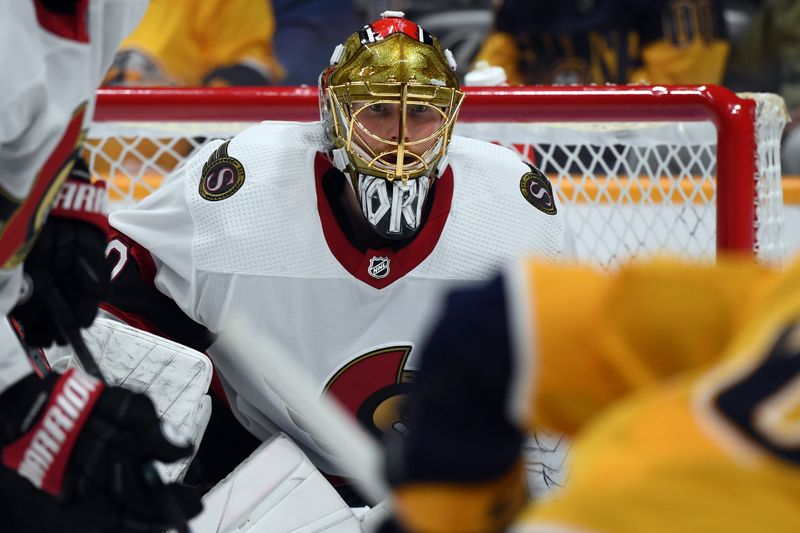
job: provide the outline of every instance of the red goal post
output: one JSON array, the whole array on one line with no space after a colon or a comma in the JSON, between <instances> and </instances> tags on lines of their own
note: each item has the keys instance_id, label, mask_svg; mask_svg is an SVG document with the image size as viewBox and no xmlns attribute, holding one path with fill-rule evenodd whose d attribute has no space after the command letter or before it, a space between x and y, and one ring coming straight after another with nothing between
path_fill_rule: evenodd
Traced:
<instances>
[{"instance_id":1,"label":"red goal post","mask_svg":"<svg viewBox=\"0 0 800 533\"><path fill-rule=\"evenodd\" d=\"M773 95L738 95L718 86L584 86L578 87L466 87L467 95L459 120L459 133L506 145L544 170L554 183L577 238L579 257L611 266L626 257L664 250L693 257L731 251L755 253L763 260L780 262L785 252L778 143L787 117L780 98ZM182 162L198 145L210 138L228 137L260 120L314 121L319 117L316 87L265 87L261 88L160 88L106 89L98 90L96 108L87 141L87 156L94 174L108 180L114 208L131 204L157 186L165 175Z\"/></svg>"}]
</instances>

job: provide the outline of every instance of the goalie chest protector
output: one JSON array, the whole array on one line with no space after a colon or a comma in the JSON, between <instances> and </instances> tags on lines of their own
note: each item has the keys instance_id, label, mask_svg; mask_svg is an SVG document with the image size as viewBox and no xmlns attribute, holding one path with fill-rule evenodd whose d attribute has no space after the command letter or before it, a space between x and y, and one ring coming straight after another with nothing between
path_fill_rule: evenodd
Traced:
<instances>
[{"instance_id":1,"label":"goalie chest protector","mask_svg":"<svg viewBox=\"0 0 800 533\"><path fill-rule=\"evenodd\" d=\"M230 308L248 315L257 327L281 342L317 381L320 394L332 393L370 429L402 429L402 422L382 415L412 379L417 351L446 291L456 286L488 278L501 265L523 254L558 259L564 243L564 220L553 196L553 214L538 209L519 189L523 176L532 171L509 150L483 142L454 136L449 151L449 168L438 181L430 215L414 242L395 252L390 249L360 251L353 247L339 229L319 182L330 165L324 156L324 132L321 124L266 122L247 130L228 143L213 142L187 163L182 198L173 203L182 204L192 222L191 274L179 283L162 284L159 288L173 298L191 318L217 332ZM246 357L232 357L211 346L210 353L239 419L256 435L265 439L275 422L324 462L317 464L335 474L320 443L311 438L259 378L259 362ZM124 211L111 219L115 227L153 252L158 268L170 267L170 257L153 250L148 241L163 249L165 225L154 218L152 231L142 230L141 216L134 225ZM165 194L181 189L167 186L153 195ZM172 204L164 200L151 206Z\"/></svg>"}]
</instances>

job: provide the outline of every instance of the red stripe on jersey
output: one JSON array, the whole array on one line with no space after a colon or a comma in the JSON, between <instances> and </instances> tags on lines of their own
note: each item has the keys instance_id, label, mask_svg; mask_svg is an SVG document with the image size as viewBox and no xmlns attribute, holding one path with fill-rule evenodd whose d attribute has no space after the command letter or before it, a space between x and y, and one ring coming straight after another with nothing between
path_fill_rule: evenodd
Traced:
<instances>
[{"instance_id":1,"label":"red stripe on jersey","mask_svg":"<svg viewBox=\"0 0 800 533\"><path fill-rule=\"evenodd\" d=\"M36 177L29 194L22 203L15 207L10 217L0 231L0 267L9 268L23 261L45 221L47 214L58 191L67 178L73 162L72 158L79 144L86 107L85 101L77 109L58 143Z\"/></svg>"},{"instance_id":2,"label":"red stripe on jersey","mask_svg":"<svg viewBox=\"0 0 800 533\"><path fill-rule=\"evenodd\" d=\"M396 251L389 247L378 249L368 249L364 253L352 245L338 223L323 188L322 177L333 167L325 155L318 153L315 160L315 176L318 210L325 239L333 255L341 265L357 279L377 289L384 288L413 270L426 259L437 245L449 215L453 193L453 174L449 165L435 183L435 192L430 212L424 224L418 231L412 242ZM386 277L377 279L369 275L370 260L376 257L387 257L390 264L389 273Z\"/></svg>"},{"instance_id":3,"label":"red stripe on jersey","mask_svg":"<svg viewBox=\"0 0 800 533\"><path fill-rule=\"evenodd\" d=\"M37 19L41 27L51 33L67 39L83 43L89 43L89 36L87 26L89 0L75 0L75 7L74 12L68 13L59 13L51 11L43 4L41 0L34 0Z\"/></svg>"}]
</instances>

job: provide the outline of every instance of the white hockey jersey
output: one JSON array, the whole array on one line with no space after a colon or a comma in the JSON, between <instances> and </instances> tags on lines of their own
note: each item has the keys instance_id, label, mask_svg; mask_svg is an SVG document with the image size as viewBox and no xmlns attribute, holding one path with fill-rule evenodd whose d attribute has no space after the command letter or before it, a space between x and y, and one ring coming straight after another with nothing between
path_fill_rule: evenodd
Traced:
<instances>
[{"instance_id":1,"label":"white hockey jersey","mask_svg":"<svg viewBox=\"0 0 800 533\"><path fill-rule=\"evenodd\" d=\"M22 283L21 264L44 220L57 191L68 173L66 166L81 139L85 124L92 112L90 102L120 42L135 26L148 5L147 0L89 0L87 13L59 14L51 12L34 0L1 0L0 5L0 93L0 240L0 314L6 315L19 298ZM0 329L0 391L31 370L10 327L2 325Z\"/></svg>"},{"instance_id":2,"label":"white hockey jersey","mask_svg":"<svg viewBox=\"0 0 800 533\"><path fill-rule=\"evenodd\" d=\"M448 166L435 185L429 217L414 239L402 247L362 250L349 241L324 190L324 179L343 179L324 155L324 132L321 124L266 122L249 129L228 142L213 141L199 151L158 190L133 209L112 213L109 224L125 236L110 243L118 274L132 258L139 260L142 272L190 318L217 333L231 309L245 313L291 351L318 383L320 394L333 393L368 429L404 431L393 407L413 374L417 352L444 292L458 284L486 279L504 263L523 254L555 259L562 255L567 234L564 219L549 183L504 147L456 136L448 149ZM259 360L231 357L212 345L209 351L236 417L257 437L266 438L277 424L303 445L326 473L338 473L327 457L323 438L305 433L302 423L257 379ZM142 252L131 249L131 240L149 252L153 263L141 260Z\"/></svg>"}]
</instances>

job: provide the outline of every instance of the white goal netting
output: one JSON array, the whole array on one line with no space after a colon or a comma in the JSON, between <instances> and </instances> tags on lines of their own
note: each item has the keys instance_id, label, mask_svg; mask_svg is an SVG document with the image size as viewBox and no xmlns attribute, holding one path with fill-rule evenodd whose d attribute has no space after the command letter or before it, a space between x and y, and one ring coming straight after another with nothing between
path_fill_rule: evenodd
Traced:
<instances>
[{"instance_id":1,"label":"white goal netting","mask_svg":"<svg viewBox=\"0 0 800 533\"><path fill-rule=\"evenodd\" d=\"M618 111L622 121L614 120L614 109L604 110L602 121L574 120L575 111L566 113L573 121L536 121L512 116L503 106L502 95L475 118L468 114L472 98L481 104L481 95L469 94L456 133L505 145L545 172L553 181L574 234L579 258L610 267L629 257L664 251L690 257L711 257L721 251L749 246L763 261L780 262L785 253L780 175L779 144L786 117L781 98L773 95L749 95L724 103L729 107L745 101L755 101L754 114L745 128L722 121L676 119L636 120L623 104ZM156 189L164 177L182 163L199 146L210 139L230 137L255 122L241 121L162 121L140 114L132 103L128 120L95 122L90 129L86 154L94 175L107 180L113 209L127 207ZM741 158L722 164L719 144L741 136L753 139L724 150ZM568 110L570 98L579 111L582 93L563 94ZM536 103L537 90L530 89L532 105ZM313 106L313 91L303 97Z\"/></svg>"}]
</instances>

